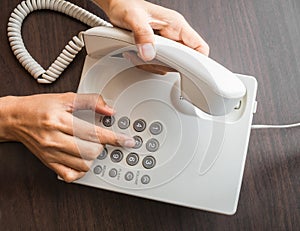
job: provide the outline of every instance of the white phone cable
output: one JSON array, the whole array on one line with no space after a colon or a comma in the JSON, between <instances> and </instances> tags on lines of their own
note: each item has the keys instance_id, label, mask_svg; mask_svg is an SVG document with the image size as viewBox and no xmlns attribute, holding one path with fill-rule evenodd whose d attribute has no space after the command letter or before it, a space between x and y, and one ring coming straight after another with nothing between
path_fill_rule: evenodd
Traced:
<instances>
[{"instance_id":1,"label":"white phone cable","mask_svg":"<svg viewBox=\"0 0 300 231\"><path fill-rule=\"evenodd\" d=\"M8 33L8 37L12 50L16 57L26 70L36 79L38 83L51 83L55 81L73 60L77 54L84 46L82 32L72 38L60 54L47 70L41 67L29 53L24 44L21 33L22 25L24 20L31 12L39 10L52 10L63 13L76 19L92 27L99 26L107 26L112 27L112 25L104 20L82 8L64 0L25 0L18 5L11 14L9 19L7 31Z\"/></svg>"}]
</instances>

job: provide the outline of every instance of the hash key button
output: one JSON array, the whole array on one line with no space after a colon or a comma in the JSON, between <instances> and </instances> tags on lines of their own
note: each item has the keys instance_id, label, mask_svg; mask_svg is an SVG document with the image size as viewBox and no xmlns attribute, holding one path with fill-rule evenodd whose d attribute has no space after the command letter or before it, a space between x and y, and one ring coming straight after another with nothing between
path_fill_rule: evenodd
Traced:
<instances>
[{"instance_id":1,"label":"hash key button","mask_svg":"<svg viewBox=\"0 0 300 231\"><path fill-rule=\"evenodd\" d=\"M146 123L145 120L141 119L139 119L135 121L133 125L134 130L138 132L140 132L144 131L146 127Z\"/></svg>"}]
</instances>

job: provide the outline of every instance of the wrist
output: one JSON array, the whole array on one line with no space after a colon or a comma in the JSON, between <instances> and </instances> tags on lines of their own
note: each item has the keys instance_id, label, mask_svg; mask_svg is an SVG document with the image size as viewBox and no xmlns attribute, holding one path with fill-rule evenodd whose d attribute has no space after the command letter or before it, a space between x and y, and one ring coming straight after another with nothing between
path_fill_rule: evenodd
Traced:
<instances>
[{"instance_id":1,"label":"wrist","mask_svg":"<svg viewBox=\"0 0 300 231\"><path fill-rule=\"evenodd\" d=\"M18 108L17 101L18 97L11 96L7 96L5 97L1 97L0 100L0 142L12 141L16 141L13 136L14 132L14 127L16 115L16 109Z\"/></svg>"}]
</instances>

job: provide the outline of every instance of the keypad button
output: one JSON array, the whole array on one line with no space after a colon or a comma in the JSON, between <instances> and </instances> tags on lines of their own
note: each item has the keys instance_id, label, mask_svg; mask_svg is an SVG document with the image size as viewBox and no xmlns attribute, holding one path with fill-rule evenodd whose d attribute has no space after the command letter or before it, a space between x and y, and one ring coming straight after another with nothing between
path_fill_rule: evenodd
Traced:
<instances>
[{"instance_id":1,"label":"keypad button","mask_svg":"<svg viewBox=\"0 0 300 231\"><path fill-rule=\"evenodd\" d=\"M136 149L140 148L142 146L143 142L142 138L139 136L134 136L133 138L135 141L135 146L132 148Z\"/></svg>"},{"instance_id":2,"label":"keypad button","mask_svg":"<svg viewBox=\"0 0 300 231\"><path fill-rule=\"evenodd\" d=\"M143 175L141 178L141 183L144 184L149 184L151 180L150 176L148 175Z\"/></svg>"},{"instance_id":3,"label":"keypad button","mask_svg":"<svg viewBox=\"0 0 300 231\"><path fill-rule=\"evenodd\" d=\"M130 121L128 117L125 116L121 118L118 120L118 127L121 129L127 129L129 127L130 123Z\"/></svg>"},{"instance_id":4,"label":"keypad button","mask_svg":"<svg viewBox=\"0 0 300 231\"><path fill-rule=\"evenodd\" d=\"M102 167L99 165L98 165L94 167L93 172L98 175L99 174L102 172Z\"/></svg>"},{"instance_id":5,"label":"keypad button","mask_svg":"<svg viewBox=\"0 0 300 231\"><path fill-rule=\"evenodd\" d=\"M130 171L126 173L124 177L126 181L131 181L134 177L134 176L133 172Z\"/></svg>"},{"instance_id":6,"label":"keypad button","mask_svg":"<svg viewBox=\"0 0 300 231\"><path fill-rule=\"evenodd\" d=\"M102 160L106 158L108 153L107 149L105 147L103 150L97 158L97 159Z\"/></svg>"},{"instance_id":7,"label":"keypad button","mask_svg":"<svg viewBox=\"0 0 300 231\"><path fill-rule=\"evenodd\" d=\"M126 158L126 161L128 165L133 166L137 164L139 160L139 156L135 153L129 153Z\"/></svg>"},{"instance_id":8,"label":"keypad button","mask_svg":"<svg viewBox=\"0 0 300 231\"><path fill-rule=\"evenodd\" d=\"M149 129L151 134L155 135L159 135L163 130L163 126L160 122L156 121L157 122L153 122L150 126Z\"/></svg>"},{"instance_id":9,"label":"keypad button","mask_svg":"<svg viewBox=\"0 0 300 231\"><path fill-rule=\"evenodd\" d=\"M154 152L158 150L159 146L159 141L157 139L153 138L152 138L148 140L146 144L146 149L150 152Z\"/></svg>"},{"instance_id":10,"label":"keypad button","mask_svg":"<svg viewBox=\"0 0 300 231\"><path fill-rule=\"evenodd\" d=\"M145 120L141 119L136 120L133 124L133 127L135 131L140 132L144 131L146 127L146 123Z\"/></svg>"},{"instance_id":11,"label":"keypad button","mask_svg":"<svg viewBox=\"0 0 300 231\"><path fill-rule=\"evenodd\" d=\"M149 169L153 168L155 166L156 162L155 158L152 156L146 156L143 160L142 165L143 163L144 168Z\"/></svg>"},{"instance_id":12,"label":"keypad button","mask_svg":"<svg viewBox=\"0 0 300 231\"><path fill-rule=\"evenodd\" d=\"M113 150L111 153L110 157L113 162L120 162L123 158L123 154L121 150Z\"/></svg>"},{"instance_id":13,"label":"keypad button","mask_svg":"<svg viewBox=\"0 0 300 231\"><path fill-rule=\"evenodd\" d=\"M102 122L104 126L109 127L110 127L114 124L115 120L113 116L104 116Z\"/></svg>"},{"instance_id":14,"label":"keypad button","mask_svg":"<svg viewBox=\"0 0 300 231\"><path fill-rule=\"evenodd\" d=\"M113 178L117 176L118 172L117 169L113 168L111 170L110 168L109 175L109 176Z\"/></svg>"}]
</instances>

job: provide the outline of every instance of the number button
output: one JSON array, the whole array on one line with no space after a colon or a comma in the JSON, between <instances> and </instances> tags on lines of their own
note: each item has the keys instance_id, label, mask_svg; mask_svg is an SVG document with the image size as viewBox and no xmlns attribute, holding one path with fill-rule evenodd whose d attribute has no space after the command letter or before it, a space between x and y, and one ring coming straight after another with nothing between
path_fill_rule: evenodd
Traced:
<instances>
[{"instance_id":1,"label":"number button","mask_svg":"<svg viewBox=\"0 0 300 231\"><path fill-rule=\"evenodd\" d=\"M154 152L158 150L159 146L159 141L157 139L153 138L151 139L149 139L146 144L146 149L150 152Z\"/></svg>"},{"instance_id":2,"label":"number button","mask_svg":"<svg viewBox=\"0 0 300 231\"><path fill-rule=\"evenodd\" d=\"M142 184L146 184L150 183L151 179L149 175L143 175L141 178L141 182Z\"/></svg>"},{"instance_id":3,"label":"number button","mask_svg":"<svg viewBox=\"0 0 300 231\"><path fill-rule=\"evenodd\" d=\"M160 122L156 121L158 122L154 122L150 125L149 129L151 134L155 135L159 135L162 131L163 130L163 126Z\"/></svg>"},{"instance_id":4,"label":"number button","mask_svg":"<svg viewBox=\"0 0 300 231\"><path fill-rule=\"evenodd\" d=\"M121 118L118 120L118 127L121 129L127 129L129 127L130 123L130 121L128 117L125 116Z\"/></svg>"},{"instance_id":5,"label":"number button","mask_svg":"<svg viewBox=\"0 0 300 231\"><path fill-rule=\"evenodd\" d=\"M143 163L144 168L149 169L153 168L155 166L156 162L155 158L152 156L146 156L143 160L142 165Z\"/></svg>"},{"instance_id":6,"label":"number button","mask_svg":"<svg viewBox=\"0 0 300 231\"><path fill-rule=\"evenodd\" d=\"M103 122L102 120L104 126L109 127L111 127L114 123L115 120L113 116L104 116L103 118Z\"/></svg>"},{"instance_id":7,"label":"number button","mask_svg":"<svg viewBox=\"0 0 300 231\"><path fill-rule=\"evenodd\" d=\"M101 160L105 159L108 153L107 149L105 147L103 150L97 158L97 159Z\"/></svg>"},{"instance_id":8,"label":"number button","mask_svg":"<svg viewBox=\"0 0 300 231\"><path fill-rule=\"evenodd\" d=\"M102 167L99 165L95 166L95 167L93 171L94 173L98 175L99 174L102 172Z\"/></svg>"},{"instance_id":9,"label":"number button","mask_svg":"<svg viewBox=\"0 0 300 231\"><path fill-rule=\"evenodd\" d=\"M144 131L146 127L146 123L145 120L141 119L139 119L135 121L133 125L134 130L138 132L140 132Z\"/></svg>"},{"instance_id":10,"label":"number button","mask_svg":"<svg viewBox=\"0 0 300 231\"><path fill-rule=\"evenodd\" d=\"M120 162L123 158L123 154L122 151L118 150L113 150L110 156L112 161L116 163L116 162Z\"/></svg>"},{"instance_id":11,"label":"number button","mask_svg":"<svg viewBox=\"0 0 300 231\"><path fill-rule=\"evenodd\" d=\"M117 169L113 168L109 171L109 176L113 178L117 176L118 172Z\"/></svg>"},{"instance_id":12,"label":"number button","mask_svg":"<svg viewBox=\"0 0 300 231\"><path fill-rule=\"evenodd\" d=\"M133 138L135 141L135 146L132 148L136 149L140 148L142 146L143 142L142 138L139 136L134 136Z\"/></svg>"},{"instance_id":13,"label":"number button","mask_svg":"<svg viewBox=\"0 0 300 231\"><path fill-rule=\"evenodd\" d=\"M126 181L131 181L134 177L134 176L133 172L130 171L126 173L124 177Z\"/></svg>"},{"instance_id":14,"label":"number button","mask_svg":"<svg viewBox=\"0 0 300 231\"><path fill-rule=\"evenodd\" d=\"M137 164L139 160L139 156L135 153L129 153L126 158L126 161L128 165L133 166Z\"/></svg>"}]
</instances>

